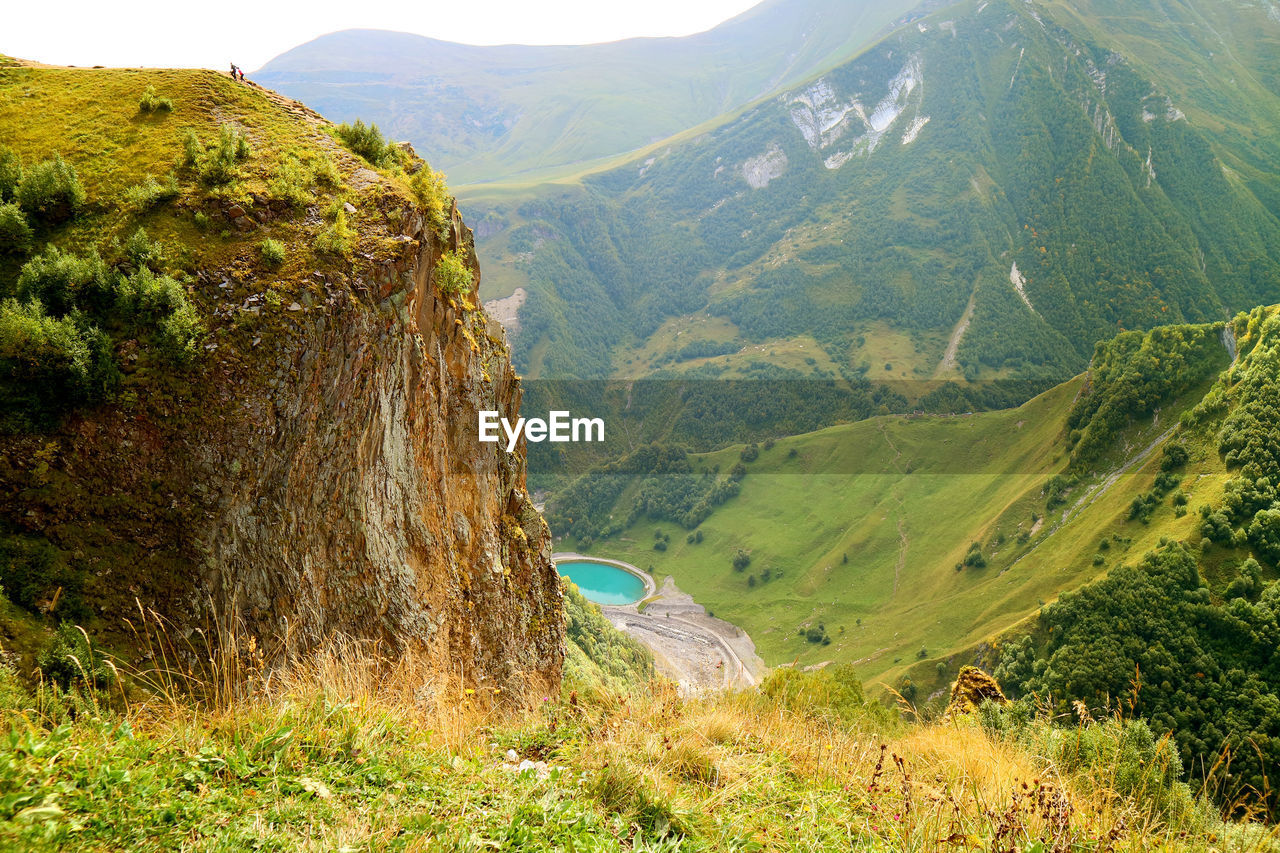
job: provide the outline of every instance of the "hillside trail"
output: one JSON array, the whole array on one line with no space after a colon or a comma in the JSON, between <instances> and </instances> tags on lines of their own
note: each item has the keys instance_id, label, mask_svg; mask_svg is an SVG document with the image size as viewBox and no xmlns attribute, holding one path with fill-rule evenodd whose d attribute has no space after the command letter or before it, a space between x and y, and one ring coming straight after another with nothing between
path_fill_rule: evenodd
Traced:
<instances>
[{"instance_id":1,"label":"hillside trail","mask_svg":"<svg viewBox=\"0 0 1280 853\"><path fill-rule=\"evenodd\" d=\"M1159 435L1144 449L1131 457L1104 479L1085 492L1063 515L1049 530L1032 549L1002 570L1000 575L1009 571L1036 551L1040 544L1073 520L1103 497L1124 475L1147 461L1159 447L1171 437L1178 427L1175 425Z\"/></svg>"},{"instance_id":2,"label":"hillside trail","mask_svg":"<svg viewBox=\"0 0 1280 853\"><path fill-rule=\"evenodd\" d=\"M899 550L894 569L893 596L896 596L900 583L901 572L905 567L908 552L910 545L905 518L905 505L904 498L898 492L890 495L898 504L897 528L899 536ZM899 474L906 476L906 471L898 464L903 454L889 436L883 421L879 425L879 429L887 445L894 451L895 455L892 462Z\"/></svg>"},{"instance_id":3,"label":"hillside trail","mask_svg":"<svg viewBox=\"0 0 1280 853\"><path fill-rule=\"evenodd\" d=\"M943 357L934 374L934 379L944 379L954 375L956 371L958 350L972 321L976 305L976 286L971 294L966 308L954 329Z\"/></svg>"}]
</instances>

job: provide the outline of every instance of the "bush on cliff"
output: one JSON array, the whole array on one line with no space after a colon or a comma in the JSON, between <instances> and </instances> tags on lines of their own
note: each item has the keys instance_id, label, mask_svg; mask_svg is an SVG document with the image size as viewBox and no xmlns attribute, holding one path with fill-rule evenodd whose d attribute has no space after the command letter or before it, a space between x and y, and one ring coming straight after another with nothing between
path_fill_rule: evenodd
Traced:
<instances>
[{"instance_id":1,"label":"bush on cliff","mask_svg":"<svg viewBox=\"0 0 1280 853\"><path fill-rule=\"evenodd\" d=\"M385 140L382 133L376 124L367 125L359 118L353 124L343 123L337 127L336 132L339 137L348 148L374 166L384 166L393 156L395 146Z\"/></svg>"},{"instance_id":2,"label":"bush on cliff","mask_svg":"<svg viewBox=\"0 0 1280 853\"><path fill-rule=\"evenodd\" d=\"M455 252L445 252L435 266L435 279L441 292L447 295L453 295L471 292L473 285L473 278L471 270Z\"/></svg>"}]
</instances>

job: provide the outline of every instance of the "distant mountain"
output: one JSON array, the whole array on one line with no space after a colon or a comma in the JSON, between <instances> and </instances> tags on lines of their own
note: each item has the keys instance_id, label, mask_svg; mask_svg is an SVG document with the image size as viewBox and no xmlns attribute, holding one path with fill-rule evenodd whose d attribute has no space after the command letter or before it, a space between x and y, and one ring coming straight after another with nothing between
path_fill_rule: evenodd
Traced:
<instances>
[{"instance_id":1,"label":"distant mountain","mask_svg":"<svg viewBox=\"0 0 1280 853\"><path fill-rule=\"evenodd\" d=\"M353 29L326 35L280 55L252 75L256 81L304 101L337 122L361 117L376 122L395 138L410 140L433 165L447 172L453 184L489 181L627 152L710 119L837 64L896 23L906 21L920 0L769 0L709 31L685 38L647 38L584 46L467 46L404 33Z\"/></svg>"},{"instance_id":2,"label":"distant mountain","mask_svg":"<svg viewBox=\"0 0 1280 853\"><path fill-rule=\"evenodd\" d=\"M654 146L629 163L539 187L471 188L463 194L472 220L480 220L490 296L525 288L515 355L523 371L536 376L638 376L669 368L711 378L748 376L761 365L880 379L1066 377L1085 367L1096 343L1122 330L1212 320L1280 298L1280 13L1276 3L1025 2L970 0L913 21L850 62L713 125Z\"/></svg>"}]
</instances>

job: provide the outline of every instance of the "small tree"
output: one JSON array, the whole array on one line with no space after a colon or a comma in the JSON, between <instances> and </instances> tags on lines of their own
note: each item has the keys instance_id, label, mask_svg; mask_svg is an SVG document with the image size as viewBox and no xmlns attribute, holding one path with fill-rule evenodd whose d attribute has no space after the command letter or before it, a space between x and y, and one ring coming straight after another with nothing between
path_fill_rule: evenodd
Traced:
<instances>
[{"instance_id":1,"label":"small tree","mask_svg":"<svg viewBox=\"0 0 1280 853\"><path fill-rule=\"evenodd\" d=\"M336 129L337 135L352 152L360 156L374 166L383 166L391 155L392 145L386 142L380 130L376 124L367 125L358 118L353 124L343 123Z\"/></svg>"},{"instance_id":2,"label":"small tree","mask_svg":"<svg viewBox=\"0 0 1280 853\"><path fill-rule=\"evenodd\" d=\"M442 255L435 268L435 278L438 286L442 293L449 295L471 292L473 285L473 279L472 272L457 254L452 252L447 252Z\"/></svg>"},{"instance_id":3,"label":"small tree","mask_svg":"<svg viewBox=\"0 0 1280 853\"><path fill-rule=\"evenodd\" d=\"M56 153L54 158L39 163L27 170L16 190L16 202L31 218L50 223L61 222L73 216L86 200L86 194L80 183L75 169Z\"/></svg>"}]
</instances>

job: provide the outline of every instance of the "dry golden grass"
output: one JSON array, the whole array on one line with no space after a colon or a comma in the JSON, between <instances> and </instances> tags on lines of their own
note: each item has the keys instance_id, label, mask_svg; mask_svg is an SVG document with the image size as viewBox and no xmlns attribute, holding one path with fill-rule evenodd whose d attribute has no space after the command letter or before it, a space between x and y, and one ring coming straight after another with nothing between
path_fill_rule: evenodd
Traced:
<instances>
[{"instance_id":1,"label":"dry golden grass","mask_svg":"<svg viewBox=\"0 0 1280 853\"><path fill-rule=\"evenodd\" d=\"M586 687L553 701L484 693L444 680L430 663L410 655L392 659L365 645L341 641L288 667L267 667L260 648L225 641L198 666L179 666L162 624L146 615L153 666L132 676L158 686L123 712L132 733L127 741L86 728L84 748L111 764L141 744L144 764L172 772L174 786L189 785L193 760L225 768L197 783L225 809L198 814L188 833L208 832L211 826L291 850L389 846L396 849L698 849L935 851L944 850L1040 851L1279 850L1276 832L1256 825L1224 824L1206 808L1166 825L1149 805L1116 795L1106 773L1068 773L1022 741L994 736L968 717L947 723L901 723L876 714L797 712L760 693L682 697L670 683L656 681L627 696ZM88 813L107 833L86 846L118 843L124 819ZM517 773L504 756L507 750L548 764L544 773ZM31 773L54 785L70 769L41 765ZM169 788L136 797L145 809Z\"/></svg>"}]
</instances>

